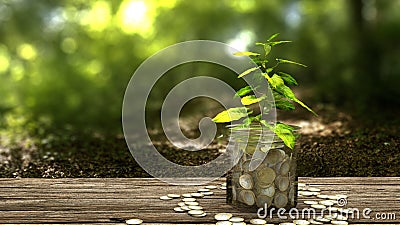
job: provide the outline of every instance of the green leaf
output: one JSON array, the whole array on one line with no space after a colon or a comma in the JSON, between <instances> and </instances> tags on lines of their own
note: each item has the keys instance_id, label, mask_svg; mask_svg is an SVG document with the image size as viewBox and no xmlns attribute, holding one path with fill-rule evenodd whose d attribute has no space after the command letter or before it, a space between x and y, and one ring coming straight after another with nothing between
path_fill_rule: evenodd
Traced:
<instances>
[{"instance_id":1,"label":"green leaf","mask_svg":"<svg viewBox=\"0 0 400 225\"><path fill-rule=\"evenodd\" d=\"M269 42L275 38L280 34L278 33L276 33L274 34L267 39L267 42Z\"/></svg>"},{"instance_id":2,"label":"green leaf","mask_svg":"<svg viewBox=\"0 0 400 225\"><path fill-rule=\"evenodd\" d=\"M252 72L253 72L259 69L259 67L255 67L248 69L239 75L238 78L240 78L251 73Z\"/></svg>"},{"instance_id":3,"label":"green leaf","mask_svg":"<svg viewBox=\"0 0 400 225\"><path fill-rule=\"evenodd\" d=\"M245 105L249 105L259 102L265 98L262 97L258 98L254 95L248 95L250 96L246 96L241 99L242 104Z\"/></svg>"},{"instance_id":4,"label":"green leaf","mask_svg":"<svg viewBox=\"0 0 400 225\"><path fill-rule=\"evenodd\" d=\"M294 101L295 102L299 104L303 107L307 109L307 110L311 112L316 116L318 116L314 111L298 99L296 97L290 88L285 85L281 85L283 86L279 86L276 90L281 94L287 98Z\"/></svg>"},{"instance_id":5,"label":"green leaf","mask_svg":"<svg viewBox=\"0 0 400 225\"><path fill-rule=\"evenodd\" d=\"M271 45L267 44L265 45L264 46L265 56L267 56L270 52L272 48Z\"/></svg>"},{"instance_id":6,"label":"green leaf","mask_svg":"<svg viewBox=\"0 0 400 225\"><path fill-rule=\"evenodd\" d=\"M217 123L222 123L229 122L241 119L242 118L247 116L248 115L247 108L245 107L237 107L235 108L231 108L223 111L216 115L216 116L211 120Z\"/></svg>"},{"instance_id":7,"label":"green leaf","mask_svg":"<svg viewBox=\"0 0 400 225\"><path fill-rule=\"evenodd\" d=\"M246 51L244 52L237 52L233 54L236 56L259 56L260 54L252 52Z\"/></svg>"},{"instance_id":8,"label":"green leaf","mask_svg":"<svg viewBox=\"0 0 400 225\"><path fill-rule=\"evenodd\" d=\"M276 41L274 42L269 42L269 45L274 46L287 43L291 43L293 41Z\"/></svg>"},{"instance_id":9,"label":"green leaf","mask_svg":"<svg viewBox=\"0 0 400 225\"><path fill-rule=\"evenodd\" d=\"M269 81L271 82L269 83L273 86L271 87L277 88L283 85L284 85L284 81L283 80L279 75L275 74L274 74Z\"/></svg>"},{"instance_id":10,"label":"green leaf","mask_svg":"<svg viewBox=\"0 0 400 225\"><path fill-rule=\"evenodd\" d=\"M294 110L295 108L295 106L290 102L286 100L275 100L275 107L282 110Z\"/></svg>"},{"instance_id":11,"label":"green leaf","mask_svg":"<svg viewBox=\"0 0 400 225\"><path fill-rule=\"evenodd\" d=\"M294 101L299 104L303 107L305 108L316 116L318 116L318 114L317 114L310 108L302 102L296 98Z\"/></svg>"},{"instance_id":12,"label":"green leaf","mask_svg":"<svg viewBox=\"0 0 400 225\"><path fill-rule=\"evenodd\" d=\"M291 149L293 149L295 145L296 138L292 131L293 131L293 128L285 124L279 123L277 124L276 124L273 130L273 131L285 144L287 146Z\"/></svg>"},{"instance_id":13,"label":"green leaf","mask_svg":"<svg viewBox=\"0 0 400 225\"><path fill-rule=\"evenodd\" d=\"M282 59L277 58L276 60L280 63L285 63L298 65L303 67L307 67L306 65L296 62L290 60Z\"/></svg>"},{"instance_id":14,"label":"green leaf","mask_svg":"<svg viewBox=\"0 0 400 225\"><path fill-rule=\"evenodd\" d=\"M286 84L291 85L298 85L297 81L290 75L286 73L282 72L278 72L278 73L283 80L284 80Z\"/></svg>"},{"instance_id":15,"label":"green leaf","mask_svg":"<svg viewBox=\"0 0 400 225\"><path fill-rule=\"evenodd\" d=\"M241 97L251 92L252 92L252 88L249 86L245 86L247 87L242 88L236 92L235 97Z\"/></svg>"}]
</instances>

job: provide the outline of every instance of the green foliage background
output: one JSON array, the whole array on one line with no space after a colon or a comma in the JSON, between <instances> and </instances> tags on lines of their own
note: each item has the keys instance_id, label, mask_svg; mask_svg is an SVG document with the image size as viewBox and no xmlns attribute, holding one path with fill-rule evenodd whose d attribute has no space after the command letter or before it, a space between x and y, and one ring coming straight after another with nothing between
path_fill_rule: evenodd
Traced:
<instances>
[{"instance_id":1,"label":"green foliage background","mask_svg":"<svg viewBox=\"0 0 400 225\"><path fill-rule=\"evenodd\" d=\"M125 88L136 67L145 59L165 47L178 42L197 39L207 39L230 43L234 40L240 40L252 50L254 42L263 41L273 33L281 33L280 38L295 41L288 47L280 47L281 56L301 62L309 66L307 70L289 66L286 71L296 73L301 89L314 91L307 97L316 102L331 103L356 109L367 114L374 108L378 111L399 106L400 88L400 0L394 0L301 0L228 0L214 1L162 0L86 1L80 0L60 1L0 0L0 124L5 130L18 124L24 129L31 126L58 128L75 127L96 129L102 131L120 131L121 106ZM235 87L241 87L235 76L229 76L229 71L219 68L219 73L211 66L194 67L188 66L169 78L161 81L153 92L149 107L157 108L164 95L174 84L194 74L212 74L229 82Z\"/></svg>"}]
</instances>

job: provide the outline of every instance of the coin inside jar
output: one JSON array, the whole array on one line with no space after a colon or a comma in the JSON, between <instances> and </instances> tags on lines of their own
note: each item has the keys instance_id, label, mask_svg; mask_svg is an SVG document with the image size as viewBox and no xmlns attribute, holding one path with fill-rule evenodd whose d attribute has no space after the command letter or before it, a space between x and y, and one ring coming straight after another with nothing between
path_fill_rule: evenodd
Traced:
<instances>
[{"instance_id":1,"label":"coin inside jar","mask_svg":"<svg viewBox=\"0 0 400 225\"><path fill-rule=\"evenodd\" d=\"M268 152L267 156L266 157L266 162L269 164L274 165L282 160L285 154L283 151L283 156L281 150L277 149L270 149Z\"/></svg>"},{"instance_id":2,"label":"coin inside jar","mask_svg":"<svg viewBox=\"0 0 400 225\"><path fill-rule=\"evenodd\" d=\"M250 206L255 204L255 196L253 192L249 190L242 190L239 194L239 200L240 200L244 203Z\"/></svg>"},{"instance_id":3,"label":"coin inside jar","mask_svg":"<svg viewBox=\"0 0 400 225\"><path fill-rule=\"evenodd\" d=\"M252 189L254 184L253 181L253 180L250 174L244 173L246 174L241 175L239 179L239 184L245 189Z\"/></svg>"},{"instance_id":4,"label":"coin inside jar","mask_svg":"<svg viewBox=\"0 0 400 225\"><path fill-rule=\"evenodd\" d=\"M263 195L258 195L256 199L256 203L259 208L263 208L265 207L267 208L272 205L273 198L269 196Z\"/></svg>"},{"instance_id":5,"label":"coin inside jar","mask_svg":"<svg viewBox=\"0 0 400 225\"><path fill-rule=\"evenodd\" d=\"M257 179L258 182L263 185L268 185L272 183L275 180L276 174L274 170L268 167L264 167L258 171L256 175Z\"/></svg>"},{"instance_id":6,"label":"coin inside jar","mask_svg":"<svg viewBox=\"0 0 400 225\"><path fill-rule=\"evenodd\" d=\"M275 183L276 185L280 191L286 191L288 189L289 185L289 178L287 177L281 176L281 175L277 177L276 178Z\"/></svg>"},{"instance_id":7,"label":"coin inside jar","mask_svg":"<svg viewBox=\"0 0 400 225\"><path fill-rule=\"evenodd\" d=\"M274 205L278 208L282 208L286 206L288 202L288 199L287 194L280 192L279 192L275 194L274 201Z\"/></svg>"}]
</instances>

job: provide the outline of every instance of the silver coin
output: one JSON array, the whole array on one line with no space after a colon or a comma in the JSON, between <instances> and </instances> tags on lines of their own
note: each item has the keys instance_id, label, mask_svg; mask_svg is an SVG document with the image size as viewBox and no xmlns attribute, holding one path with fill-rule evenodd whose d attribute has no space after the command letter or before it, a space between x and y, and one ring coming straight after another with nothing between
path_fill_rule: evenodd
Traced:
<instances>
[{"instance_id":1,"label":"silver coin","mask_svg":"<svg viewBox=\"0 0 400 225\"><path fill-rule=\"evenodd\" d=\"M349 219L345 216L341 215L337 215L335 219L337 220L341 220L342 221L343 220L344 221Z\"/></svg>"},{"instance_id":2,"label":"silver coin","mask_svg":"<svg viewBox=\"0 0 400 225\"><path fill-rule=\"evenodd\" d=\"M334 204L332 201L328 200L322 200L324 201L319 201L319 204L327 206L333 206Z\"/></svg>"},{"instance_id":3,"label":"silver coin","mask_svg":"<svg viewBox=\"0 0 400 225\"><path fill-rule=\"evenodd\" d=\"M215 189L218 187L214 185L209 185L204 187L207 189L211 189L209 190L214 189Z\"/></svg>"},{"instance_id":4,"label":"silver coin","mask_svg":"<svg viewBox=\"0 0 400 225\"><path fill-rule=\"evenodd\" d=\"M168 197L173 198L178 198L181 196L177 194L167 194Z\"/></svg>"},{"instance_id":5,"label":"silver coin","mask_svg":"<svg viewBox=\"0 0 400 225\"><path fill-rule=\"evenodd\" d=\"M320 194L316 196L319 198L322 199L327 199L330 197L328 195Z\"/></svg>"},{"instance_id":6,"label":"silver coin","mask_svg":"<svg viewBox=\"0 0 400 225\"><path fill-rule=\"evenodd\" d=\"M225 186L221 186L220 189L222 190L226 190L228 188Z\"/></svg>"},{"instance_id":7,"label":"silver coin","mask_svg":"<svg viewBox=\"0 0 400 225\"><path fill-rule=\"evenodd\" d=\"M317 221L314 220L314 219L310 219L308 220L311 224L315 224L320 225L324 223Z\"/></svg>"},{"instance_id":8,"label":"silver coin","mask_svg":"<svg viewBox=\"0 0 400 225\"><path fill-rule=\"evenodd\" d=\"M192 210L188 211L188 214L193 215L200 215L204 213L204 211L202 210Z\"/></svg>"},{"instance_id":9,"label":"silver coin","mask_svg":"<svg viewBox=\"0 0 400 225\"><path fill-rule=\"evenodd\" d=\"M216 222L216 225L232 225L232 222L228 221L220 221Z\"/></svg>"},{"instance_id":10,"label":"silver coin","mask_svg":"<svg viewBox=\"0 0 400 225\"><path fill-rule=\"evenodd\" d=\"M328 199L334 200L338 200L339 198L335 195L328 195Z\"/></svg>"},{"instance_id":11,"label":"silver coin","mask_svg":"<svg viewBox=\"0 0 400 225\"><path fill-rule=\"evenodd\" d=\"M205 196L201 193L191 193L191 196L193 197L200 198Z\"/></svg>"},{"instance_id":12,"label":"silver coin","mask_svg":"<svg viewBox=\"0 0 400 225\"><path fill-rule=\"evenodd\" d=\"M245 189L252 189L254 184L253 180L251 176L251 175L246 173L246 174L241 175L239 178L239 182L240 186L244 188Z\"/></svg>"},{"instance_id":13,"label":"silver coin","mask_svg":"<svg viewBox=\"0 0 400 225\"><path fill-rule=\"evenodd\" d=\"M207 191L209 192L201 192L201 194L203 194L205 196L213 195L215 193L211 191Z\"/></svg>"},{"instance_id":14,"label":"silver coin","mask_svg":"<svg viewBox=\"0 0 400 225\"><path fill-rule=\"evenodd\" d=\"M297 193L303 196L312 196L315 194L313 192L305 191L300 191Z\"/></svg>"},{"instance_id":15,"label":"silver coin","mask_svg":"<svg viewBox=\"0 0 400 225\"><path fill-rule=\"evenodd\" d=\"M298 225L308 225L311 223L309 221L305 220L293 220L293 224L294 223Z\"/></svg>"},{"instance_id":16,"label":"silver coin","mask_svg":"<svg viewBox=\"0 0 400 225\"><path fill-rule=\"evenodd\" d=\"M298 187L306 187L306 184L304 183L298 183Z\"/></svg>"},{"instance_id":17,"label":"silver coin","mask_svg":"<svg viewBox=\"0 0 400 225\"><path fill-rule=\"evenodd\" d=\"M315 204L311 205L312 208L317 209L324 209L327 207L325 205Z\"/></svg>"},{"instance_id":18,"label":"silver coin","mask_svg":"<svg viewBox=\"0 0 400 225\"><path fill-rule=\"evenodd\" d=\"M163 200L170 200L173 198L166 196L161 196L160 199Z\"/></svg>"},{"instance_id":19,"label":"silver coin","mask_svg":"<svg viewBox=\"0 0 400 225\"><path fill-rule=\"evenodd\" d=\"M336 221L335 220L331 221L332 224L337 225L348 225L348 222L346 221Z\"/></svg>"},{"instance_id":20,"label":"silver coin","mask_svg":"<svg viewBox=\"0 0 400 225\"><path fill-rule=\"evenodd\" d=\"M224 181L224 183L219 184L222 186L226 186L227 185Z\"/></svg>"},{"instance_id":21,"label":"silver coin","mask_svg":"<svg viewBox=\"0 0 400 225\"><path fill-rule=\"evenodd\" d=\"M179 202L178 205L179 206L181 207L186 205L185 202Z\"/></svg>"},{"instance_id":22,"label":"silver coin","mask_svg":"<svg viewBox=\"0 0 400 225\"><path fill-rule=\"evenodd\" d=\"M189 211L191 209L187 206L181 206L181 210L182 209L186 211Z\"/></svg>"},{"instance_id":23,"label":"silver coin","mask_svg":"<svg viewBox=\"0 0 400 225\"><path fill-rule=\"evenodd\" d=\"M325 223L330 222L330 220L323 217L316 217L315 220L321 222Z\"/></svg>"},{"instance_id":24,"label":"silver coin","mask_svg":"<svg viewBox=\"0 0 400 225\"><path fill-rule=\"evenodd\" d=\"M262 219L251 219L250 222L251 224L258 225L265 225L266 224L266 220Z\"/></svg>"},{"instance_id":25,"label":"silver coin","mask_svg":"<svg viewBox=\"0 0 400 225\"><path fill-rule=\"evenodd\" d=\"M284 223L279 223L279 225L296 225L294 223L286 222Z\"/></svg>"},{"instance_id":26,"label":"silver coin","mask_svg":"<svg viewBox=\"0 0 400 225\"><path fill-rule=\"evenodd\" d=\"M193 210L203 210L203 207L196 205L191 205L187 207L190 209Z\"/></svg>"},{"instance_id":27,"label":"silver coin","mask_svg":"<svg viewBox=\"0 0 400 225\"><path fill-rule=\"evenodd\" d=\"M135 218L133 219L129 219L125 221L126 224L133 225L138 225L143 223L143 220Z\"/></svg>"},{"instance_id":28,"label":"silver coin","mask_svg":"<svg viewBox=\"0 0 400 225\"><path fill-rule=\"evenodd\" d=\"M211 190L206 188L202 188L197 190L199 191L197 192L207 192Z\"/></svg>"},{"instance_id":29,"label":"silver coin","mask_svg":"<svg viewBox=\"0 0 400 225\"><path fill-rule=\"evenodd\" d=\"M190 193L185 193L187 194L182 194L182 197L187 198L188 198L192 197Z\"/></svg>"},{"instance_id":30,"label":"silver coin","mask_svg":"<svg viewBox=\"0 0 400 225\"><path fill-rule=\"evenodd\" d=\"M244 218L238 217L231 217L229 220L229 221L234 223L239 222L243 222L244 220Z\"/></svg>"},{"instance_id":31,"label":"silver coin","mask_svg":"<svg viewBox=\"0 0 400 225\"><path fill-rule=\"evenodd\" d=\"M313 192L320 192L321 190L321 189L313 187L309 187L308 190L308 191Z\"/></svg>"},{"instance_id":32,"label":"silver coin","mask_svg":"<svg viewBox=\"0 0 400 225\"><path fill-rule=\"evenodd\" d=\"M200 204L197 202L185 202L185 205L188 206L197 206Z\"/></svg>"},{"instance_id":33,"label":"silver coin","mask_svg":"<svg viewBox=\"0 0 400 225\"><path fill-rule=\"evenodd\" d=\"M185 210L180 207L176 207L175 206L174 211L179 212L184 212L187 210Z\"/></svg>"},{"instance_id":34,"label":"silver coin","mask_svg":"<svg viewBox=\"0 0 400 225\"><path fill-rule=\"evenodd\" d=\"M246 225L246 223L244 222L232 222L232 225Z\"/></svg>"},{"instance_id":35,"label":"silver coin","mask_svg":"<svg viewBox=\"0 0 400 225\"><path fill-rule=\"evenodd\" d=\"M319 204L317 203L319 202L310 200L306 200L305 199L304 204L310 205L314 205Z\"/></svg>"},{"instance_id":36,"label":"silver coin","mask_svg":"<svg viewBox=\"0 0 400 225\"><path fill-rule=\"evenodd\" d=\"M230 213L219 213L214 216L215 220L219 221L230 220L228 219L232 218L233 215Z\"/></svg>"},{"instance_id":37,"label":"silver coin","mask_svg":"<svg viewBox=\"0 0 400 225\"><path fill-rule=\"evenodd\" d=\"M197 200L194 198L183 198L182 201L187 202L193 202Z\"/></svg>"},{"instance_id":38,"label":"silver coin","mask_svg":"<svg viewBox=\"0 0 400 225\"><path fill-rule=\"evenodd\" d=\"M336 199L342 199L340 198L345 199L349 198L348 197L347 195L340 194L336 194L338 195L334 195L338 198Z\"/></svg>"}]
</instances>

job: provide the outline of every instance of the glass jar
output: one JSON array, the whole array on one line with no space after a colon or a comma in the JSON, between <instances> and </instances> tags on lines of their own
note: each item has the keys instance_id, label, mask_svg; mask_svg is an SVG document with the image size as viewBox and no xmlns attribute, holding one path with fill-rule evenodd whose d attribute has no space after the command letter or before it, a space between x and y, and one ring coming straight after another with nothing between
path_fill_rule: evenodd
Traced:
<instances>
[{"instance_id":1,"label":"glass jar","mask_svg":"<svg viewBox=\"0 0 400 225\"><path fill-rule=\"evenodd\" d=\"M273 133L260 126L255 125L247 128L230 127L230 141L233 142L233 148L234 156L233 160L234 166L228 174L227 179L227 203L248 208L254 207L255 209L262 208L284 208L289 209L296 206L297 202L297 181L296 170L297 148L291 149L284 145L283 141ZM297 137L299 127L295 127L294 133Z\"/></svg>"}]
</instances>

